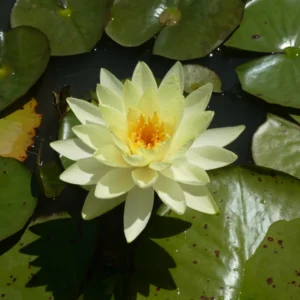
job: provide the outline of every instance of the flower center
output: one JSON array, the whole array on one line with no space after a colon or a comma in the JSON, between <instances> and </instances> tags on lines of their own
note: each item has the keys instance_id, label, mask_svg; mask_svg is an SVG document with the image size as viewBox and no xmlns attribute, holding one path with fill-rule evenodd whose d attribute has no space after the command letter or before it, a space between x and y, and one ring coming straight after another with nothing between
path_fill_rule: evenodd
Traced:
<instances>
[{"instance_id":1,"label":"flower center","mask_svg":"<svg viewBox=\"0 0 300 300\"><path fill-rule=\"evenodd\" d=\"M143 148L150 149L154 148L156 145L162 142L166 139L166 135L164 127L164 123L161 121L156 112L155 112L152 118L148 117L148 119L142 114L140 114L140 118L135 124L131 124L131 129L129 132L129 138L131 142L132 150L134 152L139 148Z\"/></svg>"}]
</instances>

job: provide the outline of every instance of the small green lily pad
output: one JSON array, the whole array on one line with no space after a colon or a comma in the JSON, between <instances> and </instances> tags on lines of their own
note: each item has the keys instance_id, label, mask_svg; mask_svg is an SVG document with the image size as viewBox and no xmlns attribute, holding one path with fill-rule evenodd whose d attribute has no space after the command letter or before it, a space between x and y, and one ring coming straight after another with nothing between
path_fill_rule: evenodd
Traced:
<instances>
[{"instance_id":1,"label":"small green lily pad","mask_svg":"<svg viewBox=\"0 0 300 300\"><path fill-rule=\"evenodd\" d=\"M273 54L275 55L266 56L249 62L238 67L236 70L243 89L249 93L258 97L270 103L291 107L300 108L300 100L299 96L300 92L300 56L296 56L285 54Z\"/></svg>"},{"instance_id":2,"label":"small green lily pad","mask_svg":"<svg viewBox=\"0 0 300 300\"><path fill-rule=\"evenodd\" d=\"M178 60L186 60L205 56L222 43L240 23L244 7L244 0L218 0L214 1L194 0L180 0L176 1L158 0L146 0L140 1L120 0L115 2L106 29L106 33L114 40L120 44L129 47L141 45L152 37L158 34L155 42L153 53L159 55Z\"/></svg>"},{"instance_id":3,"label":"small green lily pad","mask_svg":"<svg viewBox=\"0 0 300 300\"><path fill-rule=\"evenodd\" d=\"M0 31L0 111L4 109L20 97L24 95L43 73L46 67L50 57L49 43L45 35L36 29L24 26L13 29L5 33Z\"/></svg>"},{"instance_id":4,"label":"small green lily pad","mask_svg":"<svg viewBox=\"0 0 300 300\"><path fill-rule=\"evenodd\" d=\"M17 160L10 158L6 158L0 157L0 241L21 230L32 215L37 203L36 198L32 197L31 186L31 174L24 165Z\"/></svg>"},{"instance_id":5,"label":"small green lily pad","mask_svg":"<svg viewBox=\"0 0 300 300\"><path fill-rule=\"evenodd\" d=\"M221 93L222 92L221 88L222 84L220 79L218 75L213 71L203 66L199 65L195 65L189 64L191 65L184 65L184 72L185 78L184 85L184 89L186 93L190 93L202 86L208 83L212 83L213 85L213 92L217 93Z\"/></svg>"},{"instance_id":6,"label":"small green lily pad","mask_svg":"<svg viewBox=\"0 0 300 300\"><path fill-rule=\"evenodd\" d=\"M294 120L300 124L300 116L294 115L290 115Z\"/></svg>"},{"instance_id":7,"label":"small green lily pad","mask_svg":"<svg viewBox=\"0 0 300 300\"><path fill-rule=\"evenodd\" d=\"M300 35L299 33L300 21L299 17L300 11L299 1L279 0L272 0L272 6L269 0L251 0L246 3L246 6L243 19L240 26L227 42L224 44L227 46L251 51L262 52L281 52L288 47L300 47Z\"/></svg>"},{"instance_id":8,"label":"small green lily pad","mask_svg":"<svg viewBox=\"0 0 300 300\"><path fill-rule=\"evenodd\" d=\"M41 217L31 223L24 233L20 241L13 247L0 257L0 295L5 299L77 299L81 285L84 280L97 239L98 235L98 227L95 221L87 222L82 220L80 214L72 214L72 218L68 213L63 213L58 214L47 217Z\"/></svg>"},{"instance_id":9,"label":"small green lily pad","mask_svg":"<svg viewBox=\"0 0 300 300\"><path fill-rule=\"evenodd\" d=\"M291 299L299 299L300 277L300 226L300 218L288 222L286 221L280 221L273 224L269 229L265 237L252 257L248 260L246 264L243 285L241 291L240 300L247 300L251 299L260 300Z\"/></svg>"},{"instance_id":10,"label":"small green lily pad","mask_svg":"<svg viewBox=\"0 0 300 300\"><path fill-rule=\"evenodd\" d=\"M279 220L291 220L300 217L300 180L281 172L254 166L237 167L232 166L209 172L211 182L209 188L220 209L220 214L215 216L208 215L189 209L181 216L170 211L165 217L160 217L166 222L159 222L159 218L153 218L139 241L135 261L136 273L132 282L133 287L138 300L145 299L227 299L238 299L241 288L246 262L256 251L267 232L271 224ZM189 228L182 228L181 233L164 235L160 233L174 229L174 219L183 222L188 222L193 225ZM274 268L279 268L283 262L279 259L272 262ZM263 273L267 270L259 268L255 271ZM297 266L290 271L294 272ZM266 268L265 264L262 268Z\"/></svg>"},{"instance_id":11,"label":"small green lily pad","mask_svg":"<svg viewBox=\"0 0 300 300\"><path fill-rule=\"evenodd\" d=\"M294 176L300 178L300 126L294 123L279 117L272 114L268 114L266 122L258 128L253 137L252 148L252 152L253 158L256 164L285 172Z\"/></svg>"},{"instance_id":12,"label":"small green lily pad","mask_svg":"<svg viewBox=\"0 0 300 300\"><path fill-rule=\"evenodd\" d=\"M109 0L91 0L87 1L75 0L71 0L65 1L67 6L60 5L60 1L54 0L18 0L12 10L11 19L11 23L12 27L26 25L34 27L40 30L46 34L50 42L51 51L52 55L58 56L62 56L78 54L90 51L101 38L105 21L109 6Z\"/></svg>"}]
</instances>

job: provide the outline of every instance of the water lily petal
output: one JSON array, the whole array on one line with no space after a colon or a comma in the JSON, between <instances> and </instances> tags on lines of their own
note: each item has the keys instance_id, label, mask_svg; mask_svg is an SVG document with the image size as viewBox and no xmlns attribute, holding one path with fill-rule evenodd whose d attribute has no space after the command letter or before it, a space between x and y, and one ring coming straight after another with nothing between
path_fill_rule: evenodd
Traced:
<instances>
[{"instance_id":1,"label":"water lily petal","mask_svg":"<svg viewBox=\"0 0 300 300\"><path fill-rule=\"evenodd\" d=\"M133 180L131 174L132 169L126 168L117 168L112 170L107 173L101 178L97 184L95 191L95 197L100 198L108 199L117 197L122 195L126 193L132 189L135 185Z\"/></svg>"},{"instance_id":2,"label":"water lily petal","mask_svg":"<svg viewBox=\"0 0 300 300\"><path fill-rule=\"evenodd\" d=\"M112 139L116 146L122 151L126 153L129 153L130 149L129 150L128 136L128 132L127 128L118 126L110 126L109 129L110 130Z\"/></svg>"},{"instance_id":3,"label":"water lily petal","mask_svg":"<svg viewBox=\"0 0 300 300\"><path fill-rule=\"evenodd\" d=\"M229 150L220 147L214 146L204 146L200 147L190 148L185 154L186 159L190 162L199 166L205 170L210 170L223 167L232 163L237 159L237 155Z\"/></svg>"},{"instance_id":4,"label":"water lily petal","mask_svg":"<svg viewBox=\"0 0 300 300\"><path fill-rule=\"evenodd\" d=\"M208 187L202 186L196 186L181 184L181 187L185 196L187 206L195 210L205 213L214 215L215 214L219 213L219 209L213 197L207 188Z\"/></svg>"},{"instance_id":5,"label":"water lily petal","mask_svg":"<svg viewBox=\"0 0 300 300\"><path fill-rule=\"evenodd\" d=\"M154 190L151 188L146 189L142 189L135 187L127 194L127 198L125 203L124 218L124 231L127 242L129 243L136 239L137 236L143 231L147 224L150 218L153 207L154 199Z\"/></svg>"},{"instance_id":6,"label":"water lily petal","mask_svg":"<svg viewBox=\"0 0 300 300\"><path fill-rule=\"evenodd\" d=\"M133 108L137 107L137 105L142 95L141 91L129 80L126 80L124 86L123 92L124 106L125 111L127 112L129 108Z\"/></svg>"},{"instance_id":7,"label":"water lily petal","mask_svg":"<svg viewBox=\"0 0 300 300\"><path fill-rule=\"evenodd\" d=\"M153 186L154 189L158 195L161 200L168 206L177 213L179 214L183 214L186 210L186 206L184 194L181 187L180 187L179 183L164 176L160 175L159 174L159 178Z\"/></svg>"},{"instance_id":8,"label":"water lily petal","mask_svg":"<svg viewBox=\"0 0 300 300\"><path fill-rule=\"evenodd\" d=\"M122 195L118 197L110 199L102 199L96 198L94 194L95 192L95 187L93 187L88 194L85 200L82 210L82 218L85 220L90 220L92 219L100 216L111 210L125 201L126 197L126 195Z\"/></svg>"},{"instance_id":9,"label":"water lily petal","mask_svg":"<svg viewBox=\"0 0 300 300\"><path fill-rule=\"evenodd\" d=\"M121 97L112 90L100 84L98 84L96 90L96 91L99 101L102 105L106 105L115 109L121 112L125 111L124 110L123 100L122 97Z\"/></svg>"},{"instance_id":10,"label":"water lily petal","mask_svg":"<svg viewBox=\"0 0 300 300\"><path fill-rule=\"evenodd\" d=\"M124 160L130 165L136 167L143 167L148 165L149 163L149 161L144 156L137 154L132 154L124 153L123 156Z\"/></svg>"},{"instance_id":11,"label":"water lily petal","mask_svg":"<svg viewBox=\"0 0 300 300\"><path fill-rule=\"evenodd\" d=\"M50 143L50 146L57 152L67 158L75 161L81 159L90 157L93 155L94 151L90 148L78 138L73 138L75 139L60 140L53 142Z\"/></svg>"},{"instance_id":12,"label":"water lily petal","mask_svg":"<svg viewBox=\"0 0 300 300\"><path fill-rule=\"evenodd\" d=\"M178 79L178 81L180 89L181 94L183 93L184 87L184 70L182 65L180 62L176 62L172 67L167 73L163 79L160 85L160 88L164 86L167 82L170 77L176 76Z\"/></svg>"},{"instance_id":13,"label":"water lily petal","mask_svg":"<svg viewBox=\"0 0 300 300\"><path fill-rule=\"evenodd\" d=\"M87 145L92 149L96 150L103 146L108 144L112 144L112 139L111 134L108 129L104 126L99 124L88 124L84 125L78 125L73 127L72 129L76 136Z\"/></svg>"},{"instance_id":14,"label":"water lily petal","mask_svg":"<svg viewBox=\"0 0 300 300\"><path fill-rule=\"evenodd\" d=\"M243 125L239 125L241 126L219 128L209 129L206 131L196 139L192 147L206 146L207 145L213 146L224 147L231 143L232 142L245 130L245 126Z\"/></svg>"},{"instance_id":15,"label":"water lily petal","mask_svg":"<svg viewBox=\"0 0 300 300\"><path fill-rule=\"evenodd\" d=\"M142 94L147 90L150 89L157 90L157 84L152 72L148 65L143 62L139 62L136 67L133 73L132 80L133 84L137 87Z\"/></svg>"},{"instance_id":16,"label":"water lily petal","mask_svg":"<svg viewBox=\"0 0 300 300\"><path fill-rule=\"evenodd\" d=\"M213 89L213 84L209 83L205 85L200 87L199 88L188 95L185 100L185 109L191 109L200 111L204 111L206 108L210 100Z\"/></svg>"},{"instance_id":17,"label":"water lily petal","mask_svg":"<svg viewBox=\"0 0 300 300\"><path fill-rule=\"evenodd\" d=\"M157 113L159 117L160 113L160 104L159 104L156 91L152 89L148 89L150 90L145 91L138 104L138 109L147 117L148 117L152 118L154 115L154 113Z\"/></svg>"},{"instance_id":18,"label":"water lily petal","mask_svg":"<svg viewBox=\"0 0 300 300\"><path fill-rule=\"evenodd\" d=\"M78 161L65 170L60 176L61 180L69 183L83 185L91 185L95 184L108 172L112 169L98 161L95 158L91 157L90 158L82 159Z\"/></svg>"},{"instance_id":19,"label":"water lily petal","mask_svg":"<svg viewBox=\"0 0 300 300\"><path fill-rule=\"evenodd\" d=\"M199 111L189 110L187 114L186 112L176 132L169 150L170 154L178 150L183 146L190 142L191 140L195 139L206 130L214 116L214 112L210 111Z\"/></svg>"},{"instance_id":20,"label":"water lily petal","mask_svg":"<svg viewBox=\"0 0 300 300\"><path fill-rule=\"evenodd\" d=\"M171 77L167 78L163 85L161 85L158 91L158 98L160 105L161 119L169 123L173 123L174 128L176 128L182 118L184 109L184 97L180 90L180 86L179 79L176 75Z\"/></svg>"},{"instance_id":21,"label":"water lily petal","mask_svg":"<svg viewBox=\"0 0 300 300\"><path fill-rule=\"evenodd\" d=\"M156 181L158 178L158 172L147 167L143 168L138 168L132 171L132 177L137 186L142 189L151 187Z\"/></svg>"},{"instance_id":22,"label":"water lily petal","mask_svg":"<svg viewBox=\"0 0 300 300\"><path fill-rule=\"evenodd\" d=\"M99 107L106 125L107 127L116 126L125 127L126 125L126 121L125 123L126 118L125 114L122 112L107 105L99 104Z\"/></svg>"},{"instance_id":23,"label":"water lily petal","mask_svg":"<svg viewBox=\"0 0 300 300\"><path fill-rule=\"evenodd\" d=\"M187 161L182 160L178 160L173 162L172 166L160 172L163 175L171 179L182 183L194 185L200 185L207 184L209 181L209 177L205 170L198 166Z\"/></svg>"},{"instance_id":24,"label":"water lily petal","mask_svg":"<svg viewBox=\"0 0 300 300\"><path fill-rule=\"evenodd\" d=\"M121 150L113 144L107 144L109 145L104 145L97 150L94 155L95 158L105 164L109 166L122 168L126 168L130 167L123 158Z\"/></svg>"},{"instance_id":25,"label":"water lily petal","mask_svg":"<svg viewBox=\"0 0 300 300\"><path fill-rule=\"evenodd\" d=\"M171 162L153 162L149 164L149 168L153 170L160 171L164 170L170 167L171 166Z\"/></svg>"},{"instance_id":26,"label":"water lily petal","mask_svg":"<svg viewBox=\"0 0 300 300\"><path fill-rule=\"evenodd\" d=\"M74 98L67 98L67 101L71 109L74 113L78 120L83 124L88 124L92 123L105 125L100 111L98 107L86 101Z\"/></svg>"},{"instance_id":27,"label":"water lily petal","mask_svg":"<svg viewBox=\"0 0 300 300\"><path fill-rule=\"evenodd\" d=\"M100 84L104 86L115 92L115 93L121 97L122 97L123 91L123 85L121 81L117 79L114 75L107 70L103 68L102 68L100 72Z\"/></svg>"}]
</instances>

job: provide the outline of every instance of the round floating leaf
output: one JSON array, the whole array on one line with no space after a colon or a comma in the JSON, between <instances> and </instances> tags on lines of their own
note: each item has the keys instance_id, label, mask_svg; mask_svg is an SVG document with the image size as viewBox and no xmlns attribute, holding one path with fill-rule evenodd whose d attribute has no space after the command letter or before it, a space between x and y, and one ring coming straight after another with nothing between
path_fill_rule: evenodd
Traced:
<instances>
[{"instance_id":1,"label":"round floating leaf","mask_svg":"<svg viewBox=\"0 0 300 300\"><path fill-rule=\"evenodd\" d=\"M37 200L32 196L31 189L31 175L30 173L23 164L16 160L11 158L6 158L0 157L0 241L21 230L32 215L36 206Z\"/></svg>"},{"instance_id":2,"label":"round floating leaf","mask_svg":"<svg viewBox=\"0 0 300 300\"><path fill-rule=\"evenodd\" d=\"M284 221L277 222L270 227L264 239L252 257L247 261L245 271L243 284L240 297L239 299L244 300L255 299L255 300L278 299L296 299L299 297L300 279L300 242L300 218L288 222Z\"/></svg>"},{"instance_id":3,"label":"round floating leaf","mask_svg":"<svg viewBox=\"0 0 300 300\"><path fill-rule=\"evenodd\" d=\"M7 107L17 99L26 93L29 89L38 79L44 71L47 65L50 55L49 43L45 35L36 29L28 27L18 27L6 33L0 32L0 111Z\"/></svg>"},{"instance_id":4,"label":"round floating leaf","mask_svg":"<svg viewBox=\"0 0 300 300\"><path fill-rule=\"evenodd\" d=\"M244 0L218 0L214 1L194 0L180 0L176 1L158 0L130 1L132 0L120 0L115 2L110 17L106 30L107 34L114 40L120 44L126 46L137 46L148 40L159 32L155 44L153 52L155 54L178 60L185 60L205 56L222 43L239 24L242 16L244 5Z\"/></svg>"},{"instance_id":5,"label":"round floating leaf","mask_svg":"<svg viewBox=\"0 0 300 300\"><path fill-rule=\"evenodd\" d=\"M98 227L96 221L86 222L82 220L80 214L72 214L72 218L68 213L62 213L44 218L39 218L31 223L24 233L20 241L11 249L0 257L0 289L3 299L77 299L81 285L84 280L91 257L98 237L97 230Z\"/></svg>"},{"instance_id":6,"label":"round floating leaf","mask_svg":"<svg viewBox=\"0 0 300 300\"><path fill-rule=\"evenodd\" d=\"M282 171L297 177L300 178L300 127L296 124L271 114L268 114L266 122L258 128L253 138L252 151L253 158L256 164Z\"/></svg>"},{"instance_id":7,"label":"round floating leaf","mask_svg":"<svg viewBox=\"0 0 300 300\"><path fill-rule=\"evenodd\" d=\"M253 255L271 224L279 220L289 220L300 217L300 180L283 173L255 166L247 167L229 167L210 172L211 183L209 187L220 209L220 214L215 216L207 215L188 209L184 215L180 216L174 213L160 218L166 220L163 227L159 225L158 218L154 218L147 228L139 243L136 255L136 267L137 271L133 283L133 289L138 292L137 299L230 299L238 299L246 261ZM189 229L183 228L180 234L163 236L161 232L174 227L173 219L193 223ZM274 268L283 262L279 260L273 260Z\"/></svg>"},{"instance_id":8,"label":"round floating leaf","mask_svg":"<svg viewBox=\"0 0 300 300\"><path fill-rule=\"evenodd\" d=\"M292 55L287 53L285 54L277 54L264 57L251 61L238 67L236 70L243 89L249 93L258 97L270 103L278 104L284 106L300 108L300 100L299 96L300 92L300 56Z\"/></svg>"},{"instance_id":9,"label":"round floating leaf","mask_svg":"<svg viewBox=\"0 0 300 300\"><path fill-rule=\"evenodd\" d=\"M300 116L294 115L290 115L293 119L299 123L300 123Z\"/></svg>"},{"instance_id":10,"label":"round floating leaf","mask_svg":"<svg viewBox=\"0 0 300 300\"><path fill-rule=\"evenodd\" d=\"M109 0L91 0L87 1L77 0L70 0L66 1L67 7L60 6L60 1L54 0L43 0L42 2L38 0L18 0L12 10L11 19L11 24L13 28L22 25L27 25L37 28L46 34L50 42L51 51L52 55L72 55L90 51L101 37L109 3Z\"/></svg>"},{"instance_id":11,"label":"round floating leaf","mask_svg":"<svg viewBox=\"0 0 300 300\"><path fill-rule=\"evenodd\" d=\"M218 75L213 71L203 66L199 65L184 65L185 82L183 83L185 84L184 89L186 93L190 93L202 86L208 83L212 83L213 85L213 92L220 93L222 92L221 88L222 84L220 79Z\"/></svg>"},{"instance_id":12,"label":"round floating leaf","mask_svg":"<svg viewBox=\"0 0 300 300\"><path fill-rule=\"evenodd\" d=\"M288 47L300 47L300 36L299 32L300 22L299 16L300 12L300 6L298 1L280 0L273 0L271 6L269 0L250 0L246 5L244 16L240 26L238 29L226 43L225 45L241 49L260 52L279 52Z\"/></svg>"},{"instance_id":13,"label":"round floating leaf","mask_svg":"<svg viewBox=\"0 0 300 300\"><path fill-rule=\"evenodd\" d=\"M29 102L24 105L21 109L16 111L2 119L0 119L0 156L14 158L23 161L28 157L27 150L34 142L34 138L36 134L36 130L40 125L42 116L41 114L37 114L35 110L38 104L35 99L31 99Z\"/></svg>"}]
</instances>

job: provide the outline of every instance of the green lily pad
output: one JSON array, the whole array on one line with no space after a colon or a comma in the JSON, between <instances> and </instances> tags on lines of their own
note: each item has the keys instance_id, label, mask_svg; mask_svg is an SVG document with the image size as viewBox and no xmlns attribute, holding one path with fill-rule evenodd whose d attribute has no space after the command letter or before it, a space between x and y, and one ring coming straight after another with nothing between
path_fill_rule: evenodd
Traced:
<instances>
[{"instance_id":1,"label":"green lily pad","mask_svg":"<svg viewBox=\"0 0 300 300\"><path fill-rule=\"evenodd\" d=\"M17 99L25 94L43 73L47 65L50 55L49 43L45 35L36 29L28 27L18 27L5 33L0 31L0 111L7 107Z\"/></svg>"},{"instance_id":2,"label":"green lily pad","mask_svg":"<svg viewBox=\"0 0 300 300\"><path fill-rule=\"evenodd\" d=\"M282 171L297 177L300 178L300 126L294 123L281 118L272 114L268 114L266 122L258 128L253 137L252 148L252 152L253 158L256 164Z\"/></svg>"},{"instance_id":3,"label":"green lily pad","mask_svg":"<svg viewBox=\"0 0 300 300\"><path fill-rule=\"evenodd\" d=\"M240 26L227 42L224 44L227 46L247 50L259 52L281 52L288 47L300 47L300 36L299 32L300 22L299 16L300 12L300 7L298 1L280 0L273 0L271 6L269 0L250 0L246 5L243 19Z\"/></svg>"},{"instance_id":4,"label":"green lily pad","mask_svg":"<svg viewBox=\"0 0 300 300\"><path fill-rule=\"evenodd\" d=\"M283 106L300 108L300 101L299 97L300 91L300 56L293 55L286 53L284 54L276 54L260 58L249 62L238 67L236 70L243 89L244 90L270 103L278 104Z\"/></svg>"},{"instance_id":5,"label":"green lily pad","mask_svg":"<svg viewBox=\"0 0 300 300\"><path fill-rule=\"evenodd\" d=\"M300 116L294 115L290 115L294 120L300 124Z\"/></svg>"},{"instance_id":6,"label":"green lily pad","mask_svg":"<svg viewBox=\"0 0 300 300\"><path fill-rule=\"evenodd\" d=\"M251 299L260 300L287 299L299 299L300 277L300 242L300 218L288 222L282 221L274 223L269 229L264 239L252 257L247 261L245 271L243 285L241 291L240 300L247 300Z\"/></svg>"},{"instance_id":7,"label":"green lily pad","mask_svg":"<svg viewBox=\"0 0 300 300\"><path fill-rule=\"evenodd\" d=\"M137 270L132 287L137 293L137 299L184 299L238 299L246 262L255 252L271 224L279 220L290 220L300 217L300 180L284 173L255 166L236 167L232 166L210 172L211 183L209 187L220 209L220 214L215 216L206 215L189 209L181 216L174 213L161 218L166 220L163 227L157 225L157 218L150 223L140 241L137 251L135 265ZM191 228L183 230L180 234L170 236L162 236L160 232L174 226L170 219L176 219L192 223ZM274 268L283 262L276 259L273 263Z\"/></svg>"},{"instance_id":8,"label":"green lily pad","mask_svg":"<svg viewBox=\"0 0 300 300\"><path fill-rule=\"evenodd\" d=\"M236 70L244 90L268 102L286 106L300 108L300 101L298 96L300 92L300 34L298 29L300 25L300 20L298 16L300 12L300 7L298 1L278 0L273 0L271 6L269 0L252 0L247 2L243 19L239 28L224 45L246 50L261 52L275 53L275 55L260 58L240 66Z\"/></svg>"},{"instance_id":9,"label":"green lily pad","mask_svg":"<svg viewBox=\"0 0 300 300\"><path fill-rule=\"evenodd\" d=\"M222 83L218 75L213 71L203 66L199 65L194 65L190 64L192 65L184 65L184 72L185 78L184 85L184 89L186 93L190 93L202 86L208 83L212 83L213 85L213 92L217 93L221 93L222 91L221 89Z\"/></svg>"},{"instance_id":10,"label":"green lily pad","mask_svg":"<svg viewBox=\"0 0 300 300\"><path fill-rule=\"evenodd\" d=\"M0 289L3 299L77 299L81 285L84 279L94 248L97 237L97 227L95 222L87 222L82 220L80 214L71 216L66 213L38 219L32 222L25 232L20 241L12 248L0 257Z\"/></svg>"},{"instance_id":11,"label":"green lily pad","mask_svg":"<svg viewBox=\"0 0 300 300\"><path fill-rule=\"evenodd\" d=\"M0 157L0 241L6 238L22 229L32 215L37 203L36 199L32 196L31 187L31 174L23 164L16 160L11 158L6 158Z\"/></svg>"},{"instance_id":12,"label":"green lily pad","mask_svg":"<svg viewBox=\"0 0 300 300\"><path fill-rule=\"evenodd\" d=\"M46 34L50 42L51 51L52 55L61 56L78 54L90 51L101 38L106 17L109 5L109 0L91 0L87 1L75 0L71 0L65 1L67 6L60 5L60 1L54 0L43 0L42 2L38 0L21 0L16 2L11 14L11 23L12 27L27 25L38 29Z\"/></svg>"},{"instance_id":13,"label":"green lily pad","mask_svg":"<svg viewBox=\"0 0 300 300\"><path fill-rule=\"evenodd\" d=\"M175 1L161 0L146 0L142 1L120 0L115 2L106 29L106 33L114 40L120 44L128 47L141 45L152 37L158 34L155 42L153 53L155 54L178 60L186 60L205 56L222 43L240 23L244 7L244 0L218 0L214 1L194 0L179 0Z\"/></svg>"}]
</instances>

